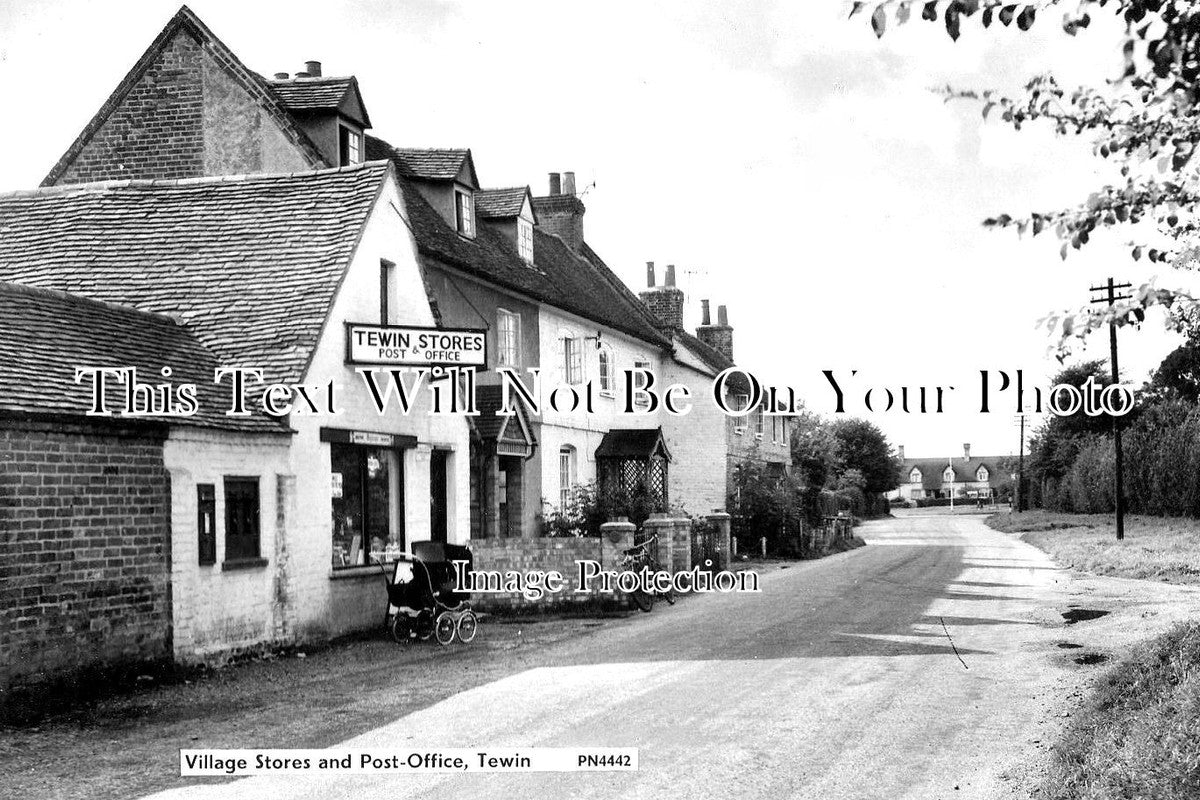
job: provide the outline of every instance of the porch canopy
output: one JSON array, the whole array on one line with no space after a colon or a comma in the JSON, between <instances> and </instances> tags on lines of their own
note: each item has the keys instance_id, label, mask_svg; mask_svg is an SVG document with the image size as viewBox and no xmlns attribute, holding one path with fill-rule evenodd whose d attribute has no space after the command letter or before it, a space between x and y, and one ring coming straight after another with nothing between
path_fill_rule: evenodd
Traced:
<instances>
[{"instance_id":1,"label":"porch canopy","mask_svg":"<svg viewBox=\"0 0 1200 800\"><path fill-rule=\"evenodd\" d=\"M480 415L468 418L480 440L498 456L513 456L527 459L532 456L537 443L526 407L519 399L515 402L515 414L506 416L499 413L502 406L502 388L498 385L476 387L476 405Z\"/></svg>"},{"instance_id":2,"label":"porch canopy","mask_svg":"<svg viewBox=\"0 0 1200 800\"><path fill-rule=\"evenodd\" d=\"M648 429L616 429L606 432L595 452L600 492L613 504L630 506L632 516L637 516L641 506L646 506L649 512L668 511L668 467L671 457L666 447L661 428Z\"/></svg>"}]
</instances>

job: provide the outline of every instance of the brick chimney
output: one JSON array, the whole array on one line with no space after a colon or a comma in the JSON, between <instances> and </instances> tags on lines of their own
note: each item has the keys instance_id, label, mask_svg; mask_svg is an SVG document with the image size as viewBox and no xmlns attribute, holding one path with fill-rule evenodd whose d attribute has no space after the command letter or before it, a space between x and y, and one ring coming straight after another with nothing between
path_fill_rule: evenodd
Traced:
<instances>
[{"instance_id":1,"label":"brick chimney","mask_svg":"<svg viewBox=\"0 0 1200 800\"><path fill-rule=\"evenodd\" d=\"M647 262L647 289L638 294L649 309L660 327L669 331L681 329L683 324L684 293L675 286L675 265L667 265L664 285L656 286L654 262Z\"/></svg>"},{"instance_id":2,"label":"brick chimney","mask_svg":"<svg viewBox=\"0 0 1200 800\"><path fill-rule=\"evenodd\" d=\"M312 77L316 77L318 78L322 76L322 66L320 61L313 60L305 61L305 71Z\"/></svg>"},{"instance_id":3,"label":"brick chimney","mask_svg":"<svg viewBox=\"0 0 1200 800\"><path fill-rule=\"evenodd\" d=\"M558 236L570 248L577 253L581 252L584 241L583 228L583 217L586 209L583 203L575 194L575 177L573 172L566 172L560 177L558 173L550 173L549 195L541 197L535 197L533 202L538 221L538 227L544 232Z\"/></svg>"},{"instance_id":4,"label":"brick chimney","mask_svg":"<svg viewBox=\"0 0 1200 800\"><path fill-rule=\"evenodd\" d=\"M970 443L964 443L963 445L964 459L968 461L971 459L970 453L970 447L971 449Z\"/></svg>"},{"instance_id":5,"label":"brick chimney","mask_svg":"<svg viewBox=\"0 0 1200 800\"><path fill-rule=\"evenodd\" d=\"M708 300L702 300L702 323L695 333L700 340L726 357L730 362L734 362L733 353L733 329L728 323L726 306L722 305L718 306L718 317L717 324L711 324Z\"/></svg>"},{"instance_id":6,"label":"brick chimney","mask_svg":"<svg viewBox=\"0 0 1200 800\"><path fill-rule=\"evenodd\" d=\"M898 451L898 457L902 462L905 458L905 449L904 445L898 445L897 449Z\"/></svg>"}]
</instances>

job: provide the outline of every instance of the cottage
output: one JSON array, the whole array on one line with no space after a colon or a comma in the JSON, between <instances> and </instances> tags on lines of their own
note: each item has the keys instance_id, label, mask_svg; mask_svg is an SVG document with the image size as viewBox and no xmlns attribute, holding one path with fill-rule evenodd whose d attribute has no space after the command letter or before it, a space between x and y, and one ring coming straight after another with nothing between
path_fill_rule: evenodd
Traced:
<instances>
[{"instance_id":1,"label":"cottage","mask_svg":"<svg viewBox=\"0 0 1200 800\"><path fill-rule=\"evenodd\" d=\"M929 501L954 499L960 501L975 502L981 500L989 503L1011 491L1013 483L1011 457L983 456L972 457L970 444L964 444L962 458L949 457L916 459L903 457L904 449L900 448L901 465L898 488L889 494L889 499L905 501Z\"/></svg>"}]
</instances>

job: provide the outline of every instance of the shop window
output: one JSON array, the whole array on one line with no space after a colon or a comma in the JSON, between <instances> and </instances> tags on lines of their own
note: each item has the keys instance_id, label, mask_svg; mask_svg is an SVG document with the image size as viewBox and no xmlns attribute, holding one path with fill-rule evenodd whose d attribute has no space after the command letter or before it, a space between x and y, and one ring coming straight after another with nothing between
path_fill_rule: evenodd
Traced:
<instances>
[{"instance_id":1,"label":"shop window","mask_svg":"<svg viewBox=\"0 0 1200 800\"><path fill-rule=\"evenodd\" d=\"M255 477L227 477L224 481L225 523L225 562L259 559L260 555L260 505L259 480Z\"/></svg>"},{"instance_id":2,"label":"shop window","mask_svg":"<svg viewBox=\"0 0 1200 800\"><path fill-rule=\"evenodd\" d=\"M331 443L332 567L337 568L360 566L392 559L403 551L404 539L402 525L400 463L396 450Z\"/></svg>"},{"instance_id":3,"label":"shop window","mask_svg":"<svg viewBox=\"0 0 1200 800\"><path fill-rule=\"evenodd\" d=\"M216 561L216 521L215 484L197 484L197 520L198 542L198 563L202 566L214 565Z\"/></svg>"}]
</instances>

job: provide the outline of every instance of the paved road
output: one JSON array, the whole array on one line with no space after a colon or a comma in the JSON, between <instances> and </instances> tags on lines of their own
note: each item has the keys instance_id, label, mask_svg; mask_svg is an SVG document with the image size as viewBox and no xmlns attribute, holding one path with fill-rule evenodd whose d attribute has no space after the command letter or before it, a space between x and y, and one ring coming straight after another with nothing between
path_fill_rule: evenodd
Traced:
<instances>
[{"instance_id":1,"label":"paved road","mask_svg":"<svg viewBox=\"0 0 1200 800\"><path fill-rule=\"evenodd\" d=\"M774 798L959 798L1000 796L1007 789L999 774L1028 755L1062 666L1060 611L1065 610L1065 577L1040 551L986 528L977 517L913 516L868 524L859 530L870 546L847 554L764 573L761 595L704 595L614 624L596 634L548 650L546 665L463 693L343 743L348 748L589 746L638 746L642 768L636 773L344 776L327 779L259 777L165 792L155 798L242 798L483 797L701 797L731 794Z\"/></svg>"}]
</instances>

